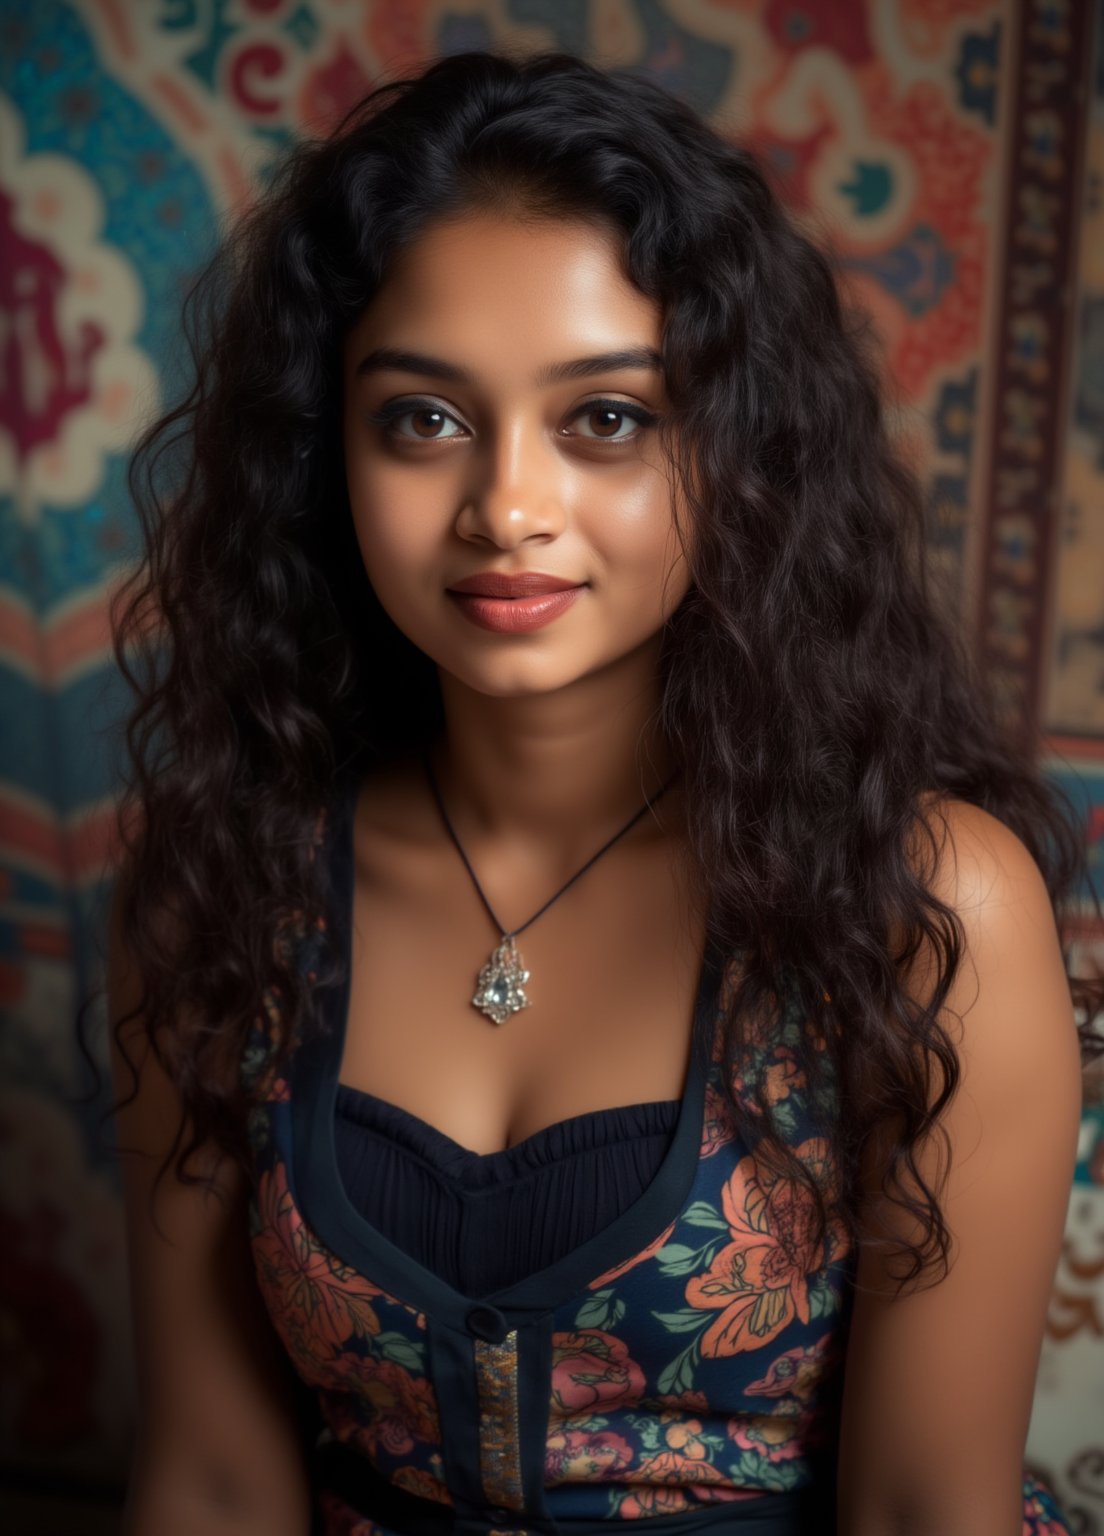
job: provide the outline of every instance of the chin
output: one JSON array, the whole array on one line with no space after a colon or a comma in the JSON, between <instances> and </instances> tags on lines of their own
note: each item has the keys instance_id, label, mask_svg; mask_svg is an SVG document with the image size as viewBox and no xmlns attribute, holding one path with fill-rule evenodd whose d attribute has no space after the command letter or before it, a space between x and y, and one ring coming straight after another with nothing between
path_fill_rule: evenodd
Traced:
<instances>
[{"instance_id":1,"label":"chin","mask_svg":"<svg viewBox=\"0 0 1104 1536\"><path fill-rule=\"evenodd\" d=\"M547 665L547 658L539 662L537 658L504 660L501 666L458 668L453 657L451 666L441 661L438 665L464 686L487 697L508 698L533 697L552 693L569 686L592 671L592 667L566 669Z\"/></svg>"}]
</instances>

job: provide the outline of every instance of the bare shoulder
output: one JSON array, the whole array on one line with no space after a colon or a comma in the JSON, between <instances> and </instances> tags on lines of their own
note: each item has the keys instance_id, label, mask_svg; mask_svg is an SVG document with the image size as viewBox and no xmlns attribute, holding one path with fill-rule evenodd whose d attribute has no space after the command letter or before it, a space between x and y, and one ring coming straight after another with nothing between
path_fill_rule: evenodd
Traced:
<instances>
[{"instance_id":1,"label":"bare shoulder","mask_svg":"<svg viewBox=\"0 0 1104 1536\"><path fill-rule=\"evenodd\" d=\"M923 882L961 921L963 950L939 1014L960 1063L958 1084L939 1114L935 1132L912 1147L916 1172L939 1202L949 1238L948 1268L919 1290L898 1290L899 1242L915 1242L921 1234L912 1214L873 1196L860 1250L841 1425L839 1510L842 1527L858 1536L889 1529L904 1516L916 1528L999 1536L1020 1527L1022 1459L1051 1284L1058 1257L1075 1160L1081 1105L1080 1051L1064 959L1045 877L1024 841L997 817L966 802L930 799L914 851ZM902 978L906 992L929 1007L934 957L929 945ZM875 1137L864 1173L868 1192L879 1187L884 1148ZM933 1072L932 1098L943 1086L941 1072Z\"/></svg>"},{"instance_id":2,"label":"bare shoulder","mask_svg":"<svg viewBox=\"0 0 1104 1536\"><path fill-rule=\"evenodd\" d=\"M952 910L961 925L962 952L940 1012L940 1022L955 1045L960 1069L959 1091L942 1121L961 1155L984 1138L994 1147L1005 1134L1049 1158L1057 1191L1072 1168L1080 1120L1082 1086L1080 1048L1066 964L1051 898L1042 870L1022 837L997 817L980 807L953 798L927 807L933 842L924 850L922 874L928 889ZM926 942L902 976L906 992L916 1000L929 1005L937 972L935 947ZM1026 1103L1032 1106L1030 1135L1022 1123Z\"/></svg>"},{"instance_id":3,"label":"bare shoulder","mask_svg":"<svg viewBox=\"0 0 1104 1536\"><path fill-rule=\"evenodd\" d=\"M924 822L931 836L914 840L914 856L927 888L953 911L962 924L965 951L947 1003L954 1014L974 1013L973 1044L979 1046L978 1032L999 1031L1002 1055L1007 1058L1013 1040L1021 1039L1028 1048L1033 1037L1053 1038L1056 1021L1068 1019L1072 1031L1073 1017L1066 970L1052 902L1042 870L1022 838L1004 822L983 808L959 799L928 797L924 805ZM931 950L922 953L910 974L909 985L921 994L934 975Z\"/></svg>"},{"instance_id":4,"label":"bare shoulder","mask_svg":"<svg viewBox=\"0 0 1104 1536\"><path fill-rule=\"evenodd\" d=\"M970 802L929 792L921 800L922 815L933 840L926 845L930 889L964 915L993 898L1002 903L1010 897L1044 902L1049 910L1050 903L1043 875L1033 855L1018 834L998 817ZM919 843L914 841L914 857L919 851ZM937 856L931 860L932 842Z\"/></svg>"}]
</instances>

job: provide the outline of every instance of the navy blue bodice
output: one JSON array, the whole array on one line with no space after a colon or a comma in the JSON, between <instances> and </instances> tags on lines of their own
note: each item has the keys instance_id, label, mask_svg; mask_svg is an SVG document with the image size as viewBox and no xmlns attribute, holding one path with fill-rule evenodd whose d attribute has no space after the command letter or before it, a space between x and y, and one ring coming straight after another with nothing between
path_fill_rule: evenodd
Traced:
<instances>
[{"instance_id":1,"label":"navy blue bodice","mask_svg":"<svg viewBox=\"0 0 1104 1536\"><path fill-rule=\"evenodd\" d=\"M415 1115L373 1094L339 1083L335 1111L335 1141L339 1171L349 1199L366 1220L411 1258L469 1297L486 1296L547 1266L600 1232L639 1198L660 1168L674 1134L681 1101L659 1101L597 1110L557 1122L504 1150L488 1154L473 1152Z\"/></svg>"}]
</instances>

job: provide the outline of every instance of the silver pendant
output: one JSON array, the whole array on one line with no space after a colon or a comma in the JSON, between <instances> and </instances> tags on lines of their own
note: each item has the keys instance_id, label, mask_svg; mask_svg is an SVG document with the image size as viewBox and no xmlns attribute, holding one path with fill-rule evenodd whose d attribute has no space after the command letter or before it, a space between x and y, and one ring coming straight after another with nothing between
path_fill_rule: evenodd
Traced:
<instances>
[{"instance_id":1,"label":"silver pendant","mask_svg":"<svg viewBox=\"0 0 1104 1536\"><path fill-rule=\"evenodd\" d=\"M477 991L470 1001L497 1024L502 1024L509 1016L531 1005L522 985L530 979L530 972L523 968L522 958L517 950L514 938L510 936L503 939L479 971Z\"/></svg>"}]
</instances>

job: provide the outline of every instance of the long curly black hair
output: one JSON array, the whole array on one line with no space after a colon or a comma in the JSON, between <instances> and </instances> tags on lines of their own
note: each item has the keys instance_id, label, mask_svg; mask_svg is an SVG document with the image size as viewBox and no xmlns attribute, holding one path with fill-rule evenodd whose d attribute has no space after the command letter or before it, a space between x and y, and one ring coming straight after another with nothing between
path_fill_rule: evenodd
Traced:
<instances>
[{"instance_id":1,"label":"long curly black hair","mask_svg":"<svg viewBox=\"0 0 1104 1536\"><path fill-rule=\"evenodd\" d=\"M195 371L189 394L142 433L129 469L145 552L111 610L116 661L137 699L124 727L129 768L118 812L123 927L144 984L143 1029L180 1089L186 1113L164 1165L190 1183L189 1156L206 1140L246 1164L245 1096L226 1064L243 1056L263 1000L284 1022L271 1068L278 1073L313 1013L316 986L341 972L337 954L308 978L286 937L326 903L314 834L338 776L430 739L442 720L436 668L385 615L366 578L349 510L340 427L342 338L404 249L436 218L489 208L592 221L616 233L629 279L662 306L669 439L694 529L690 591L663 629L661 723L682 764L693 854L709 904L711 936L743 962L726 1006L726 1077L744 1086L728 1107L750 1145L811 1195L820 1241L834 1210L857 1233L859 1165L872 1134L893 1125L882 1191L921 1222L904 1282L947 1260L948 1229L913 1157L959 1083L958 1055L938 1016L965 948L960 920L931 890L910 850L918 825L936 847L939 797L981 805L1020 836L1042 870L1060 923L1087 876L1084 842L1067 797L1042 777L1029 744L1009 738L925 568L923 499L914 473L891 443L869 321L844 310L830 257L796 226L756 158L647 77L563 54L458 53L372 90L325 139L296 144L192 287L182 317ZM809 1022L794 1054L809 1083L829 1084L846 1112L824 1121L836 1178L826 1187L776 1127L765 1078L746 1071L788 1006ZM938 978L926 1007L906 995L900 968L926 944L938 959ZM1100 982L1070 976L1084 1059L1094 1051Z\"/></svg>"}]
</instances>

